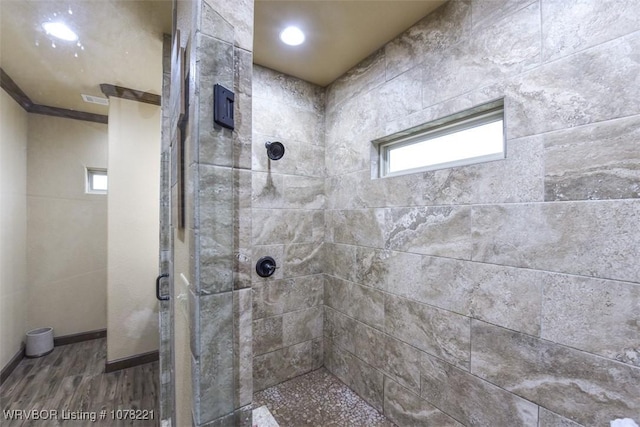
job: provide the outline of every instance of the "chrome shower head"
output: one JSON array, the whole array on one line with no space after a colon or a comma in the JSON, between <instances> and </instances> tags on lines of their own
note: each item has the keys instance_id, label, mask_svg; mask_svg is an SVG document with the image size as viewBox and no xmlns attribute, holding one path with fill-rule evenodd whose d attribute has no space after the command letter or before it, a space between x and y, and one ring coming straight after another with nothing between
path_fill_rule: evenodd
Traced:
<instances>
[{"instance_id":1,"label":"chrome shower head","mask_svg":"<svg viewBox=\"0 0 640 427\"><path fill-rule=\"evenodd\" d=\"M277 160L281 159L284 155L285 151L285 146L280 142L272 142L266 141L265 145L269 159L273 160Z\"/></svg>"}]
</instances>

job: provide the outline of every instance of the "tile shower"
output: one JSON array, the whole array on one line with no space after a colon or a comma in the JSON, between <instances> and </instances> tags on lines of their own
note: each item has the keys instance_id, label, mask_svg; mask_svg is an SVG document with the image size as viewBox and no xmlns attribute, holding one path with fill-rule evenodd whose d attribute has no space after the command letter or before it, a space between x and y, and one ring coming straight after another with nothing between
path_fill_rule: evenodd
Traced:
<instances>
[{"instance_id":1,"label":"tile shower","mask_svg":"<svg viewBox=\"0 0 640 427\"><path fill-rule=\"evenodd\" d=\"M317 367L320 351L326 368L397 425L557 425L561 424L603 425L615 418L640 415L640 311L639 260L640 124L640 64L632 52L640 50L640 8L637 2L511 1L507 2L453 1L431 14L324 90L258 66L254 67L253 178L253 244L282 255L282 279L254 282L254 391ZM371 179L371 140L498 98L506 99L507 160L384 179ZM262 144L271 138L286 143L288 157L268 165ZM324 299L317 298L319 277L324 277ZM313 307L324 308L323 319ZM582 29L589 22L598 28Z\"/></svg>"},{"instance_id":2,"label":"tile shower","mask_svg":"<svg viewBox=\"0 0 640 427\"><path fill-rule=\"evenodd\" d=\"M253 389L255 393L323 366L398 426L608 426L611 419L630 417L640 422L640 343L640 146L640 4L636 1L523 0L451 1L380 49L328 87L324 89L256 65L253 69L251 180L240 181L240 192L250 191L251 264L268 254L281 266L270 279L251 275L253 339ZM372 178L372 140L504 97L507 145L506 160L382 179ZM281 161L268 160L264 143L279 140L287 149Z\"/></svg>"}]
</instances>

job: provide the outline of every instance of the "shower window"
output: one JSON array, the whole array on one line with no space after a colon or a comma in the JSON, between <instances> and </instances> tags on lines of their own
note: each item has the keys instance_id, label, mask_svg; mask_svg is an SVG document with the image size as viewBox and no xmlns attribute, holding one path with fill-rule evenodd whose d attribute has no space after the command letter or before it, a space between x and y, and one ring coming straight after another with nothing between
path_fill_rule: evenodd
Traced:
<instances>
[{"instance_id":1,"label":"shower window","mask_svg":"<svg viewBox=\"0 0 640 427\"><path fill-rule=\"evenodd\" d=\"M378 144L378 153L379 177L392 176L496 160L505 158L504 125L504 111L502 101L497 101L436 121L425 124L413 129L373 142Z\"/></svg>"},{"instance_id":2,"label":"shower window","mask_svg":"<svg viewBox=\"0 0 640 427\"><path fill-rule=\"evenodd\" d=\"M92 168L86 168L86 192L93 194L106 194L108 189L108 178L106 169Z\"/></svg>"}]
</instances>

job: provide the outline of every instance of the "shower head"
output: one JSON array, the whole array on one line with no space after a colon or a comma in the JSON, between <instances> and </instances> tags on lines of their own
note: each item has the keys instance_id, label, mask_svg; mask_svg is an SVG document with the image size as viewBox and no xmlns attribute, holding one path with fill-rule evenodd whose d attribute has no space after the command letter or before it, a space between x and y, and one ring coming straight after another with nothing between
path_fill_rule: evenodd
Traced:
<instances>
[{"instance_id":1,"label":"shower head","mask_svg":"<svg viewBox=\"0 0 640 427\"><path fill-rule=\"evenodd\" d=\"M272 142L266 141L265 145L269 159L273 160L277 160L281 159L284 155L285 151L285 146L280 142Z\"/></svg>"}]
</instances>

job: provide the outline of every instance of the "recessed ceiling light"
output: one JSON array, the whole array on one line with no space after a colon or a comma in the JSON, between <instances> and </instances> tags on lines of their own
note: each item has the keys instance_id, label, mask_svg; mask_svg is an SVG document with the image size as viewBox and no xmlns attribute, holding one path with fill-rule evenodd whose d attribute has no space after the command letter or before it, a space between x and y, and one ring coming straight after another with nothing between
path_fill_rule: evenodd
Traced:
<instances>
[{"instance_id":1,"label":"recessed ceiling light","mask_svg":"<svg viewBox=\"0 0 640 427\"><path fill-rule=\"evenodd\" d=\"M66 41L76 41L78 38L77 34L70 29L66 24L59 22L47 22L42 24L43 27L47 34L49 34L59 39Z\"/></svg>"},{"instance_id":2,"label":"recessed ceiling light","mask_svg":"<svg viewBox=\"0 0 640 427\"><path fill-rule=\"evenodd\" d=\"M293 26L289 26L283 30L280 34L280 38L284 43L292 46L296 46L302 44L305 40L305 36L303 32L297 27Z\"/></svg>"}]
</instances>

